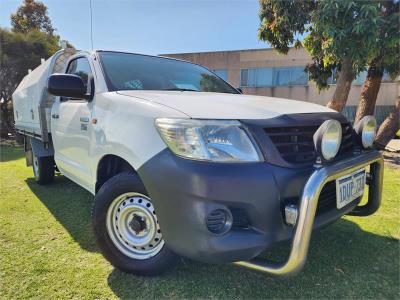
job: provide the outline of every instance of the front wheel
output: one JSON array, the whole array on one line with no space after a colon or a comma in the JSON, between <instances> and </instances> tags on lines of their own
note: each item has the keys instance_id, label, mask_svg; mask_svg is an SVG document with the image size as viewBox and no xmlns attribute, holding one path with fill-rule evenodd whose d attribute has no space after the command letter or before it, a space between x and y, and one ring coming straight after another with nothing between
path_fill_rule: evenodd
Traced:
<instances>
[{"instance_id":1,"label":"front wheel","mask_svg":"<svg viewBox=\"0 0 400 300\"><path fill-rule=\"evenodd\" d=\"M140 179L136 174L126 173L121 173L108 180L100 189L96 196L93 211L93 224L97 242L104 256L116 267L126 272L141 275L154 275L162 273L171 267L176 263L178 256L168 249L164 242L154 207Z\"/></svg>"}]
</instances>

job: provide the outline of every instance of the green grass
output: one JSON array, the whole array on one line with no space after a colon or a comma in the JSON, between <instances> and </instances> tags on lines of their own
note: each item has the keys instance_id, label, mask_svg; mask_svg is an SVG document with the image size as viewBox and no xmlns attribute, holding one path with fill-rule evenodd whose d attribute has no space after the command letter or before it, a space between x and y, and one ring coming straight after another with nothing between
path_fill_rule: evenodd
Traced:
<instances>
[{"instance_id":1,"label":"green grass","mask_svg":"<svg viewBox=\"0 0 400 300\"><path fill-rule=\"evenodd\" d=\"M31 169L26 167L22 148L2 147L1 148L0 183L0 299L17 298L166 298L358 298L399 298L399 246L400 226L399 215L400 193L400 170L385 168L383 204L378 213L367 218L345 217L331 225L313 233L308 261L303 271L296 277L286 280L277 280L230 265L209 265L183 259L180 265L161 276L151 278L128 275L114 269L99 253L91 229L90 219L93 196L61 175L57 177L54 184L47 186L39 186L33 181ZM283 245L280 249L268 255L280 256L281 251L287 252L287 245Z\"/></svg>"}]
</instances>

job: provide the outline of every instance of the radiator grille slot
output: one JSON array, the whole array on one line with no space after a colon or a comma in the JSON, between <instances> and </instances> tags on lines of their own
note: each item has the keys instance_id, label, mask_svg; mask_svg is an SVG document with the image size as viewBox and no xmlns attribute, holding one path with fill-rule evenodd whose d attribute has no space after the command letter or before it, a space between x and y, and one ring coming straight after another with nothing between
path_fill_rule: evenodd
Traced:
<instances>
[{"instance_id":1,"label":"radiator grille slot","mask_svg":"<svg viewBox=\"0 0 400 300\"><path fill-rule=\"evenodd\" d=\"M336 181L331 181L327 183L326 183L322 189L318 200L316 212L316 216L318 216L325 213L330 211L337 210L336 197ZM288 205L294 205L298 207L298 209L300 204L299 201L299 197L293 197L289 198L286 198L283 203L283 207L284 207Z\"/></svg>"},{"instance_id":2,"label":"radiator grille slot","mask_svg":"<svg viewBox=\"0 0 400 300\"><path fill-rule=\"evenodd\" d=\"M324 213L331 210L336 209L336 185L335 181L331 181L326 184L323 188L319 197L318 202L316 214L317 215Z\"/></svg>"},{"instance_id":3,"label":"radiator grille slot","mask_svg":"<svg viewBox=\"0 0 400 300\"><path fill-rule=\"evenodd\" d=\"M248 216L245 210L243 209L235 208L231 208L231 213L233 218L233 222L232 227L235 228L249 228L250 224L250 221Z\"/></svg>"},{"instance_id":4,"label":"radiator grille slot","mask_svg":"<svg viewBox=\"0 0 400 300\"><path fill-rule=\"evenodd\" d=\"M325 185L322 190L319 197L316 212L316 216L317 216L326 212L329 211L336 209L336 186L335 181L331 181L326 184ZM287 198L284 200L283 207L290 205L295 205L298 209L300 204L299 201L299 197L290 197L292 198Z\"/></svg>"}]
</instances>

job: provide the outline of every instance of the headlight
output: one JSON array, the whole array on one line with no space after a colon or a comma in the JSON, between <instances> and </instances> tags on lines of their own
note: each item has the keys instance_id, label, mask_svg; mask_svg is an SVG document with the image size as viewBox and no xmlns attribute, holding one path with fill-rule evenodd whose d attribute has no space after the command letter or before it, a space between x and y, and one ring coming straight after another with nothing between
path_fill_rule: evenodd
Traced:
<instances>
[{"instance_id":1,"label":"headlight","mask_svg":"<svg viewBox=\"0 0 400 300\"><path fill-rule=\"evenodd\" d=\"M315 133L313 138L316 149L321 156L326 160L330 160L334 158L337 154L339 150L341 142L342 134L342 130L340 122L333 120L327 120L321 125Z\"/></svg>"},{"instance_id":2,"label":"headlight","mask_svg":"<svg viewBox=\"0 0 400 300\"><path fill-rule=\"evenodd\" d=\"M376 131L376 121L374 117L372 116L365 116L356 124L355 124L354 128L359 137L364 148L371 148L375 139Z\"/></svg>"},{"instance_id":3,"label":"headlight","mask_svg":"<svg viewBox=\"0 0 400 300\"><path fill-rule=\"evenodd\" d=\"M185 119L173 119L161 118L156 120L155 124L162 138L170 149L176 154L183 157L200 160L223 162L256 162L262 160L261 156L247 133L238 121L201 120Z\"/></svg>"}]
</instances>

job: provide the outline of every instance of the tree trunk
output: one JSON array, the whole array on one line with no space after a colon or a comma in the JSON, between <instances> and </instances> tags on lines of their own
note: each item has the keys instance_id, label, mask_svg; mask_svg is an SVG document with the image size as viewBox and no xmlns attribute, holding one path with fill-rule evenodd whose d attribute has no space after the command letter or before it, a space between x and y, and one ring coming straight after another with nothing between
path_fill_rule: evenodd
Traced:
<instances>
[{"instance_id":1,"label":"tree trunk","mask_svg":"<svg viewBox=\"0 0 400 300\"><path fill-rule=\"evenodd\" d=\"M10 110L10 105L9 105L11 100L7 101L4 101L4 102L0 104L0 137L3 138L8 138L9 133L13 134L14 132L12 124L14 123L13 120L13 112L12 107Z\"/></svg>"},{"instance_id":2,"label":"tree trunk","mask_svg":"<svg viewBox=\"0 0 400 300\"><path fill-rule=\"evenodd\" d=\"M340 73L337 82L335 91L333 97L327 105L330 108L340 112L342 111L346 104L349 93L350 92L351 84L354 78L354 75L352 67L352 60L346 57L343 61Z\"/></svg>"},{"instance_id":3,"label":"tree trunk","mask_svg":"<svg viewBox=\"0 0 400 300\"><path fill-rule=\"evenodd\" d=\"M361 93L356 115L355 120L355 124L359 121L365 116L370 115L374 115L375 106L380 87L383 74L383 70L379 69L373 62L368 69L368 74L363 86Z\"/></svg>"},{"instance_id":4,"label":"tree trunk","mask_svg":"<svg viewBox=\"0 0 400 300\"><path fill-rule=\"evenodd\" d=\"M7 115L3 108L1 108L0 111L0 137L3 138L8 138L9 128L7 121Z\"/></svg>"},{"instance_id":5,"label":"tree trunk","mask_svg":"<svg viewBox=\"0 0 400 300\"><path fill-rule=\"evenodd\" d=\"M400 126L400 100L398 100L393 111L390 114L384 121L379 128L374 144L377 149L384 149L389 142L394 136L397 131L399 130Z\"/></svg>"}]
</instances>

